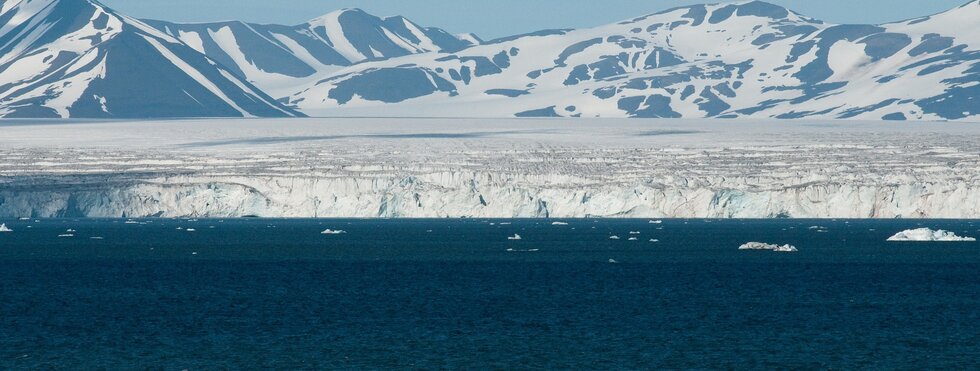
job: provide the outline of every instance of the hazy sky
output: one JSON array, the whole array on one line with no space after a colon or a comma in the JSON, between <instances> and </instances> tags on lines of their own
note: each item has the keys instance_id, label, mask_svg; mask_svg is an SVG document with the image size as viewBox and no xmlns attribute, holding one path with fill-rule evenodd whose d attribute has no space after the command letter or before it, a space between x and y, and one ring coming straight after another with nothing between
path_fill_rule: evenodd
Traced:
<instances>
[{"instance_id":1,"label":"hazy sky","mask_svg":"<svg viewBox=\"0 0 980 371\"><path fill-rule=\"evenodd\" d=\"M127 14L139 17L185 22L197 22L227 20L241 20L259 23L297 24L334 10L349 7L358 7L378 16L403 15L425 26L437 26L454 33L473 32L486 39L552 28L578 28L596 26L651 13L677 6L719 1L701 0L165 0L100 0L105 4ZM769 2L781 5L808 16L834 23L882 23L907 19L937 13L967 3L967 0L770 0Z\"/></svg>"}]
</instances>

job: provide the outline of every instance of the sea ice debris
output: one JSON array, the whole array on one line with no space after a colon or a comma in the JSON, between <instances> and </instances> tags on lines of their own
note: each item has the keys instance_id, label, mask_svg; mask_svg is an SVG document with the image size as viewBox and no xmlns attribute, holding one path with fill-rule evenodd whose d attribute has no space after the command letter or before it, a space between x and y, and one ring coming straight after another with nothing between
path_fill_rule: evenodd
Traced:
<instances>
[{"instance_id":1,"label":"sea ice debris","mask_svg":"<svg viewBox=\"0 0 980 371\"><path fill-rule=\"evenodd\" d=\"M739 247L739 250L768 250L778 252L797 252L798 250L796 247L788 244L782 245L769 244L765 243L757 242L748 242Z\"/></svg>"},{"instance_id":2,"label":"sea ice debris","mask_svg":"<svg viewBox=\"0 0 980 371\"><path fill-rule=\"evenodd\" d=\"M977 241L976 238L970 237L961 237L952 232L944 230L934 230L927 228L919 228L902 231L889 238L887 241L894 242L973 242Z\"/></svg>"}]
</instances>

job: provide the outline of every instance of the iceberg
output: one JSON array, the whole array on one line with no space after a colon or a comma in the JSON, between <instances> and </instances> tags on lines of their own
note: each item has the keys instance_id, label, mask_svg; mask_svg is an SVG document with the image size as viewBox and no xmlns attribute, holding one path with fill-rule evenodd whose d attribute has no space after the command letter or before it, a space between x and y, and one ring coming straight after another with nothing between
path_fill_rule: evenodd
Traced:
<instances>
[{"instance_id":1,"label":"iceberg","mask_svg":"<svg viewBox=\"0 0 980 371\"><path fill-rule=\"evenodd\" d=\"M568 224L569 223L563 222L557 222L557 221L552 223L553 226L567 226Z\"/></svg>"},{"instance_id":2,"label":"iceberg","mask_svg":"<svg viewBox=\"0 0 980 371\"><path fill-rule=\"evenodd\" d=\"M927 228L920 228L902 231L896 234L886 240L892 242L973 242L977 241L976 238L970 237L962 237L955 234L955 233L944 230L934 230Z\"/></svg>"},{"instance_id":3,"label":"iceberg","mask_svg":"<svg viewBox=\"0 0 980 371\"><path fill-rule=\"evenodd\" d=\"M523 238L518 234L513 235L515 236L508 237L508 240L517 241L515 240L520 240Z\"/></svg>"},{"instance_id":4,"label":"iceberg","mask_svg":"<svg viewBox=\"0 0 980 371\"><path fill-rule=\"evenodd\" d=\"M6 224L0 224L0 232L12 232L13 230L7 227Z\"/></svg>"},{"instance_id":5,"label":"iceberg","mask_svg":"<svg viewBox=\"0 0 980 371\"><path fill-rule=\"evenodd\" d=\"M344 234L347 232L342 230L337 230L327 229L322 232L321 233L321 234L328 235L335 235Z\"/></svg>"},{"instance_id":6,"label":"iceberg","mask_svg":"<svg viewBox=\"0 0 980 371\"><path fill-rule=\"evenodd\" d=\"M782 245L769 244L765 243L757 242L749 242L739 247L739 250L768 250L778 252L797 252L798 250L796 247L788 244Z\"/></svg>"}]
</instances>

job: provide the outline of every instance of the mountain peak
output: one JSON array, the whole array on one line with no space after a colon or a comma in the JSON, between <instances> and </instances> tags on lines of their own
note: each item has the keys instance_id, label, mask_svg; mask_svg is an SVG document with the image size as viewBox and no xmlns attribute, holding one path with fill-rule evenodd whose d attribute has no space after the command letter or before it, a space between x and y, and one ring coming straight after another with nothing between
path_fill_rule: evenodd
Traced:
<instances>
[{"instance_id":1,"label":"mountain peak","mask_svg":"<svg viewBox=\"0 0 980 371\"><path fill-rule=\"evenodd\" d=\"M362 19L381 19L359 8L342 8L337 10L336 10L315 18L307 22L309 24L322 24L325 22L337 22L341 18L355 17Z\"/></svg>"}]
</instances>

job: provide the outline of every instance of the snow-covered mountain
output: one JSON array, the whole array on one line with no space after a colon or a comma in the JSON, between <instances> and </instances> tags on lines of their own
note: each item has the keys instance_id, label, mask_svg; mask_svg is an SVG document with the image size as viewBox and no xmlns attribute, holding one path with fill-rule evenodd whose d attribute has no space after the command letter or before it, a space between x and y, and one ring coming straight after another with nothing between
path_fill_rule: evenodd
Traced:
<instances>
[{"instance_id":1,"label":"snow-covered mountain","mask_svg":"<svg viewBox=\"0 0 980 371\"><path fill-rule=\"evenodd\" d=\"M308 82L314 82L342 67L369 60L379 60L435 51L454 52L480 42L479 38L472 35L455 36L439 28L423 27L401 16L380 18L358 9L342 9L295 26L253 24L235 21L214 23L184 24L147 20L148 24L180 40L222 64L274 96L288 96L296 86Z\"/></svg>"},{"instance_id":2,"label":"snow-covered mountain","mask_svg":"<svg viewBox=\"0 0 980 371\"><path fill-rule=\"evenodd\" d=\"M278 117L299 115L227 69L181 42L137 20L119 14L93 0L0 0L0 117L71 117L94 118L193 117Z\"/></svg>"},{"instance_id":3,"label":"snow-covered mountain","mask_svg":"<svg viewBox=\"0 0 980 371\"><path fill-rule=\"evenodd\" d=\"M198 117L311 115L315 116L572 117L799 118L945 120L977 120L980 111L980 33L980 0L928 17L882 25L834 25L812 19L775 5L759 1L683 7L591 29L542 31L484 42L472 35L452 35L440 29L422 27L402 17L379 18L357 9L339 10L298 26L261 25L238 22L183 24L138 20L118 14L93 0L0 0L0 117Z\"/></svg>"},{"instance_id":4,"label":"snow-covered mountain","mask_svg":"<svg viewBox=\"0 0 980 371\"><path fill-rule=\"evenodd\" d=\"M811 19L778 6L759 1L683 7L591 29L546 31L493 41L454 53L429 53L356 64L295 89L287 103L311 115L377 115L379 111L392 116L566 116L597 117L721 117L903 119L976 119L980 111L980 16L980 1L974 0L953 10L929 17L882 25L834 25Z\"/></svg>"}]
</instances>

